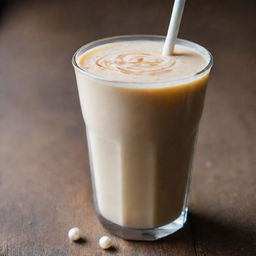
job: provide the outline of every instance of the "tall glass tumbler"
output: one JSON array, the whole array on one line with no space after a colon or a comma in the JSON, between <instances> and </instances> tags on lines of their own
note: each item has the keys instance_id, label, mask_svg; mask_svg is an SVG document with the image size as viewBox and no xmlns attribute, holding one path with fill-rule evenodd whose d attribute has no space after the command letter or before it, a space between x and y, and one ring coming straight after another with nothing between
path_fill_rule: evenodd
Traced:
<instances>
[{"instance_id":1,"label":"tall glass tumbler","mask_svg":"<svg viewBox=\"0 0 256 256\"><path fill-rule=\"evenodd\" d=\"M167 82L136 82L114 81L97 76L82 69L78 63L79 57L89 50L98 46L115 42L143 40L156 41L164 41L165 37L157 36L135 35L137 36L122 36L103 39L85 45L78 50L73 57L73 65L75 69L81 107L86 127L94 198L97 214L104 227L118 236L131 240L155 240L166 236L180 229L186 221L188 192L190 183L190 176L194 150L200 118L202 113L206 88L211 67L213 63L211 54L204 48L192 42L178 39L177 44L188 47L202 55L206 61L206 65L203 70L185 79Z\"/></svg>"}]
</instances>

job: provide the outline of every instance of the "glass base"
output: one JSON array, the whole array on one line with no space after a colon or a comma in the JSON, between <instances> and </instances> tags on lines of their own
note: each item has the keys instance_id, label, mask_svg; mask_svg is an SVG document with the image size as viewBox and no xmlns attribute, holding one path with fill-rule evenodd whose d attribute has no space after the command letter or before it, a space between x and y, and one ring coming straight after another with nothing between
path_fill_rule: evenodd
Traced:
<instances>
[{"instance_id":1,"label":"glass base","mask_svg":"<svg viewBox=\"0 0 256 256\"><path fill-rule=\"evenodd\" d=\"M99 218L104 228L116 235L127 240L131 240L152 241L157 240L167 236L177 231L182 228L186 221L187 217L187 213L188 209L186 207L182 212L180 216L172 222L166 225L158 227L146 229L135 229L121 226L111 222L103 217L99 214Z\"/></svg>"}]
</instances>

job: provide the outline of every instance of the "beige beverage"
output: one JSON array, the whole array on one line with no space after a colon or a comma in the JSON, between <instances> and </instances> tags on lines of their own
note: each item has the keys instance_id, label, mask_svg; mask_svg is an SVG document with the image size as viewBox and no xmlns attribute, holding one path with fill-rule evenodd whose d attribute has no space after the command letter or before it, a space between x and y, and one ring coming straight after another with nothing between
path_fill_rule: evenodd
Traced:
<instances>
[{"instance_id":1,"label":"beige beverage","mask_svg":"<svg viewBox=\"0 0 256 256\"><path fill-rule=\"evenodd\" d=\"M178 40L175 49L174 56L162 56L163 38L159 37L143 37L136 39L129 37L122 37L116 40L104 41L99 44L84 50L76 58L75 68L81 106L86 126L92 174L97 207L100 215L104 219L119 226L134 229L151 229L166 225L178 219L182 214L185 223L187 193L195 141L202 112L206 87L208 79L210 58L208 53L204 48L184 40Z\"/></svg>"}]
</instances>

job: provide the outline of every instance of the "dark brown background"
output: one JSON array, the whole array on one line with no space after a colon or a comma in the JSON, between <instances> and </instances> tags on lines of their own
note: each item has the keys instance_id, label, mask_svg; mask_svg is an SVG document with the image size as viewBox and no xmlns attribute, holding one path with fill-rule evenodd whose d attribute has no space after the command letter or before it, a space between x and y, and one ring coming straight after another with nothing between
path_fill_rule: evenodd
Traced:
<instances>
[{"instance_id":1,"label":"dark brown background","mask_svg":"<svg viewBox=\"0 0 256 256\"><path fill-rule=\"evenodd\" d=\"M242 0L238 1L188 0L185 10L179 37L194 41L208 48L214 55L215 63L208 89L204 114L202 120L191 189L189 218L185 228L173 235L157 242L129 242L112 236L117 249L104 252L97 245L98 239L107 232L101 227L96 217L92 204L88 160L85 137L85 131L79 104L74 74L70 60L75 50L83 44L93 40L112 35L145 33L152 34L166 34L172 2L165 0L155 0L105 1L93 0L71 1L18 1L7 2L1 12L0 31L0 256L13 256L128 255L225 255L256 255L256 213L256 187L255 183L256 149L256 67L256 1ZM87 241L79 244L70 243L67 237L67 231L74 226L80 226Z\"/></svg>"}]
</instances>

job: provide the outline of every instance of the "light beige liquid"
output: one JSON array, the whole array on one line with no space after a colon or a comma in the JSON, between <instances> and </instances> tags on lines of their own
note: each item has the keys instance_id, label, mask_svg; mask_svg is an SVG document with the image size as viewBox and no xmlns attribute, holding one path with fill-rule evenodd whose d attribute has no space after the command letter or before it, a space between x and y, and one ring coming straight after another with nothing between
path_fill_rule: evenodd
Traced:
<instances>
[{"instance_id":1,"label":"light beige liquid","mask_svg":"<svg viewBox=\"0 0 256 256\"><path fill-rule=\"evenodd\" d=\"M202 76L195 79L185 80L178 85L168 85L168 81L187 78L202 70L206 65L207 60L200 54L184 46L176 46L175 55L170 57L161 56L163 42L144 41L140 41L113 43L96 47L84 53L77 62L81 68L103 79L98 78L88 75L76 70L76 74L81 105L86 125L91 165L98 207L101 215L108 220L119 225L134 228L152 228L170 223L180 215L183 209L190 169L197 132L202 110L208 74ZM109 82L104 79L111 79L117 82ZM130 82L123 83L117 81Z\"/></svg>"}]
</instances>

